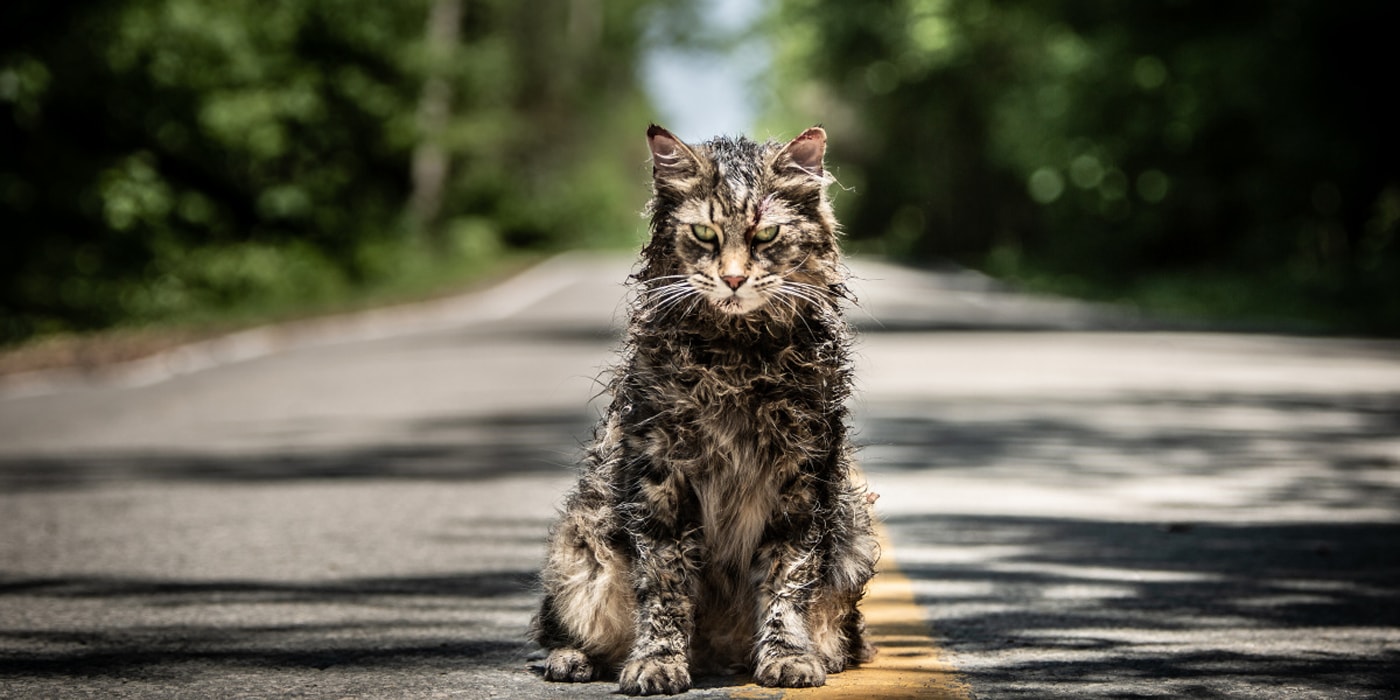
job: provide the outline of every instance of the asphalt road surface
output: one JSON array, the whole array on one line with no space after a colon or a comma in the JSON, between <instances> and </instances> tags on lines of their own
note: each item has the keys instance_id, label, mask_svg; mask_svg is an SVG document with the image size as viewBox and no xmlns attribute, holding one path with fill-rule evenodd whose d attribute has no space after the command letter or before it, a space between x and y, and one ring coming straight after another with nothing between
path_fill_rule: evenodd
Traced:
<instances>
[{"instance_id":1,"label":"asphalt road surface","mask_svg":"<svg viewBox=\"0 0 1400 700\"><path fill-rule=\"evenodd\" d=\"M481 294L350 318L249 332L86 376L51 373L0 382L0 697L613 697L614 683L564 686L542 682L524 631L537 599L532 587L549 521L572 478L572 461L597 412L598 373L609 364L629 260L575 254L552 260ZM854 406L864 460L898 567L911 583L922 621L963 684L962 698L1400 698L1400 343L1162 330L1121 311L1013 295L971 274L918 272L869 262L855 265L861 281L859 397ZM724 679L706 679L694 697L774 697Z\"/></svg>"}]
</instances>

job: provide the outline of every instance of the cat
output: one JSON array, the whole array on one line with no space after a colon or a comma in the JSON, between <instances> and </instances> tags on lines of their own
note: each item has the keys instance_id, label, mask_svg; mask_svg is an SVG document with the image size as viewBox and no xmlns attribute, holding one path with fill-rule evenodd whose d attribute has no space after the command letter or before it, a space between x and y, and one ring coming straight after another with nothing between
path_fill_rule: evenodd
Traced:
<instances>
[{"instance_id":1,"label":"cat","mask_svg":"<svg viewBox=\"0 0 1400 700\"><path fill-rule=\"evenodd\" d=\"M871 511L874 498L861 480L848 439L846 399L851 395L850 332L839 306L849 295L823 163L827 133L815 126L786 144L721 136L693 147L655 124L647 130L653 171L650 238L642 250L622 357L609 382L610 402L584 458L581 476L550 533L541 607L532 624L534 640L548 651L543 676L550 681L583 682L616 675L621 692L632 695L675 694L690 689L692 674L747 670L763 686L803 687L824 685L827 675L873 658L859 604L879 556Z\"/></svg>"}]
</instances>

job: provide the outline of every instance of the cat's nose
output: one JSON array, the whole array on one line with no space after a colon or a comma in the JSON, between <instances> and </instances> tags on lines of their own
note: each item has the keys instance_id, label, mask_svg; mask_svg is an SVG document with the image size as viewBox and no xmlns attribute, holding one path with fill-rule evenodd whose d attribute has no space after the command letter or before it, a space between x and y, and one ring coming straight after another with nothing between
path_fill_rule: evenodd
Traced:
<instances>
[{"instance_id":1,"label":"cat's nose","mask_svg":"<svg viewBox=\"0 0 1400 700\"><path fill-rule=\"evenodd\" d=\"M747 280L747 276L723 276L721 279L733 290L737 291Z\"/></svg>"}]
</instances>

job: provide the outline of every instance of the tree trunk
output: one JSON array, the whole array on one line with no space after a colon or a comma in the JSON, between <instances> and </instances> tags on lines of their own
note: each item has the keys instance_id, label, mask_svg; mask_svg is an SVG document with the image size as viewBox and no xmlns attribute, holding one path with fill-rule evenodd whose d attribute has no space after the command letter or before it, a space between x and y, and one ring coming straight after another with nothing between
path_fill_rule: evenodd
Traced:
<instances>
[{"instance_id":1,"label":"tree trunk","mask_svg":"<svg viewBox=\"0 0 1400 700\"><path fill-rule=\"evenodd\" d=\"M447 64L459 39L462 11L462 0L433 0L425 26L427 70L417 112L417 120L420 133L418 144L414 150L411 167L412 189L409 204L409 215L414 226L436 243L440 243L439 218L445 186L450 168L450 156L442 140L451 116L453 92Z\"/></svg>"}]
</instances>

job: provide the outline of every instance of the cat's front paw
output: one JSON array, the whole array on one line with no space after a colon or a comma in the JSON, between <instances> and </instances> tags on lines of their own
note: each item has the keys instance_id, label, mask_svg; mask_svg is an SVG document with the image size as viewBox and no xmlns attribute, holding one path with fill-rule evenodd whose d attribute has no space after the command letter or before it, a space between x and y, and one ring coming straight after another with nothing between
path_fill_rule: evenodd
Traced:
<instances>
[{"instance_id":1,"label":"cat's front paw","mask_svg":"<svg viewBox=\"0 0 1400 700\"><path fill-rule=\"evenodd\" d=\"M799 655L780 657L763 661L758 666L754 674L757 684L768 687L813 687L825 685L826 673L823 663L814 655Z\"/></svg>"},{"instance_id":2,"label":"cat's front paw","mask_svg":"<svg viewBox=\"0 0 1400 700\"><path fill-rule=\"evenodd\" d=\"M640 695L677 694L685 692L692 686L687 660L683 655L675 656L668 655L629 660L623 667L619 676L619 685L621 692L630 695Z\"/></svg>"},{"instance_id":3,"label":"cat's front paw","mask_svg":"<svg viewBox=\"0 0 1400 700\"><path fill-rule=\"evenodd\" d=\"M582 651L570 648L553 649L547 657L544 667L544 678L549 681L564 682L589 682L595 678L595 669L592 663Z\"/></svg>"}]
</instances>

